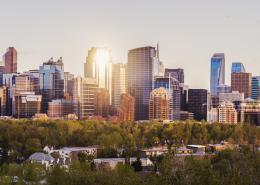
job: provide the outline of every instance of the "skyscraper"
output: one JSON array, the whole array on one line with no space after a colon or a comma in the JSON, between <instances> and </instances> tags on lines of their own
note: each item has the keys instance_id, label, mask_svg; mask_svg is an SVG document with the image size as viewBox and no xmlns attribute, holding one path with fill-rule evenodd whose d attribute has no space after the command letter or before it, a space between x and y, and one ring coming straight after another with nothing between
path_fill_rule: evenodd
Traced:
<instances>
[{"instance_id":1,"label":"skyscraper","mask_svg":"<svg viewBox=\"0 0 260 185\"><path fill-rule=\"evenodd\" d=\"M110 50L106 48L98 47L93 47L88 51L88 55L86 59L85 68L84 70L85 78L94 78L96 79L98 84L98 88L103 88L108 90L109 94L109 101L111 105L112 101L112 74L112 59Z\"/></svg>"},{"instance_id":2,"label":"skyscraper","mask_svg":"<svg viewBox=\"0 0 260 185\"><path fill-rule=\"evenodd\" d=\"M179 83L185 84L184 83L184 70L180 68L176 69L170 69L166 68L165 71L165 77L169 78L168 77L174 78L179 81Z\"/></svg>"},{"instance_id":3,"label":"skyscraper","mask_svg":"<svg viewBox=\"0 0 260 185\"><path fill-rule=\"evenodd\" d=\"M207 118L207 107L209 102L208 101L208 91L205 89L189 89L188 94L188 110L189 112L194 113L194 119L199 120L206 120Z\"/></svg>"},{"instance_id":4,"label":"skyscraper","mask_svg":"<svg viewBox=\"0 0 260 185\"><path fill-rule=\"evenodd\" d=\"M94 102L95 115L104 117L108 117L109 115L110 108L109 105L109 93L107 89L104 89L98 88L96 92L95 91Z\"/></svg>"},{"instance_id":5,"label":"skyscraper","mask_svg":"<svg viewBox=\"0 0 260 185\"><path fill-rule=\"evenodd\" d=\"M252 87L251 94L251 98L256 100L260 99L260 76L256 76L252 77Z\"/></svg>"},{"instance_id":6,"label":"skyscraper","mask_svg":"<svg viewBox=\"0 0 260 185\"><path fill-rule=\"evenodd\" d=\"M246 72L244 67L243 63L239 62L236 62L232 63L231 73L239 73Z\"/></svg>"},{"instance_id":7,"label":"skyscraper","mask_svg":"<svg viewBox=\"0 0 260 185\"><path fill-rule=\"evenodd\" d=\"M229 102L221 102L217 109L218 115L218 121L219 123L230 124L237 124L238 116L238 115L233 103Z\"/></svg>"},{"instance_id":8,"label":"skyscraper","mask_svg":"<svg viewBox=\"0 0 260 185\"><path fill-rule=\"evenodd\" d=\"M9 47L6 52L3 56L3 60L5 65L5 68L4 72L7 73L17 73L17 52L15 48L13 47Z\"/></svg>"},{"instance_id":9,"label":"skyscraper","mask_svg":"<svg viewBox=\"0 0 260 185\"><path fill-rule=\"evenodd\" d=\"M222 53L215 53L211 59L211 66L210 83L210 90L212 95L217 95L217 87L222 84L225 84L225 55Z\"/></svg>"},{"instance_id":10,"label":"skyscraper","mask_svg":"<svg viewBox=\"0 0 260 185\"><path fill-rule=\"evenodd\" d=\"M50 60L46 62L41 66L40 67L39 71L40 83L40 92L42 95L42 112L47 113L48 106L48 102L50 102L54 99L62 99L64 96L64 71L62 59L61 57L58 61L54 61L52 58Z\"/></svg>"},{"instance_id":11,"label":"skyscraper","mask_svg":"<svg viewBox=\"0 0 260 185\"><path fill-rule=\"evenodd\" d=\"M120 103L120 107L118 113L119 119L122 121L134 121L135 119L135 101L134 97L128 94L122 94L121 96Z\"/></svg>"},{"instance_id":12,"label":"skyscraper","mask_svg":"<svg viewBox=\"0 0 260 185\"><path fill-rule=\"evenodd\" d=\"M70 100L72 99L73 95L74 78L74 74L72 74L68 72L64 72L64 95L65 99Z\"/></svg>"},{"instance_id":13,"label":"skyscraper","mask_svg":"<svg viewBox=\"0 0 260 185\"><path fill-rule=\"evenodd\" d=\"M244 93L244 97L247 98L251 97L252 81L252 74L250 73L246 73L240 72L242 73L232 73L231 76L231 87L232 91L239 91L240 93Z\"/></svg>"},{"instance_id":14,"label":"skyscraper","mask_svg":"<svg viewBox=\"0 0 260 185\"><path fill-rule=\"evenodd\" d=\"M127 84L126 77L126 71L127 69L126 64L119 63L117 64L113 64L112 73L112 103L113 107L118 108L119 108L120 104L120 99L122 94L125 94L127 90L127 87L126 82Z\"/></svg>"},{"instance_id":15,"label":"skyscraper","mask_svg":"<svg viewBox=\"0 0 260 185\"><path fill-rule=\"evenodd\" d=\"M156 48L148 46L149 47L144 47L133 49L128 52L127 78L128 82L127 84L128 88L128 93L135 98L135 120L149 120L149 103L150 93L153 88L154 77L160 75L156 72L160 70L154 70L154 66L161 66L157 64L159 61Z\"/></svg>"},{"instance_id":16,"label":"skyscraper","mask_svg":"<svg viewBox=\"0 0 260 185\"><path fill-rule=\"evenodd\" d=\"M149 105L149 120L169 120L170 118L170 97L168 92L165 88L161 87L156 89L155 89L151 92L150 96Z\"/></svg>"}]
</instances>

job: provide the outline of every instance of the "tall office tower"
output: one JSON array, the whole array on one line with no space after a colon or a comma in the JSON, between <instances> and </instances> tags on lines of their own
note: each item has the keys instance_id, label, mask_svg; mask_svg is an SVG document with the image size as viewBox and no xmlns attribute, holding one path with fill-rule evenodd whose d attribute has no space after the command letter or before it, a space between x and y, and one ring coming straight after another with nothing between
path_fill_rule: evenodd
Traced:
<instances>
[{"instance_id":1,"label":"tall office tower","mask_svg":"<svg viewBox=\"0 0 260 185\"><path fill-rule=\"evenodd\" d=\"M225 55L222 53L215 53L211 59L211 66L210 83L210 90L212 95L217 95L217 86L222 85L220 84L225 84Z\"/></svg>"},{"instance_id":2,"label":"tall office tower","mask_svg":"<svg viewBox=\"0 0 260 185\"><path fill-rule=\"evenodd\" d=\"M106 48L94 47L95 48L91 48L88 52L88 55L86 59L85 68L84 70L85 78L94 78L96 79L98 84L98 88L100 88L107 89L109 93L109 101L111 105L112 101L112 74L112 59L110 50Z\"/></svg>"},{"instance_id":3,"label":"tall office tower","mask_svg":"<svg viewBox=\"0 0 260 185\"><path fill-rule=\"evenodd\" d=\"M98 88L96 92L94 98L94 103L95 115L104 117L108 117L109 115L110 108L109 105L109 93L107 89L102 89Z\"/></svg>"},{"instance_id":4,"label":"tall office tower","mask_svg":"<svg viewBox=\"0 0 260 185\"><path fill-rule=\"evenodd\" d=\"M189 89L188 94L188 111L194 113L194 119L199 120L206 120L207 118L207 111L209 100L208 96L208 91L205 89Z\"/></svg>"},{"instance_id":5,"label":"tall office tower","mask_svg":"<svg viewBox=\"0 0 260 185\"><path fill-rule=\"evenodd\" d=\"M72 100L73 96L73 92L74 80L74 74L72 74L68 72L64 72L64 95L65 99L70 100Z\"/></svg>"},{"instance_id":6,"label":"tall office tower","mask_svg":"<svg viewBox=\"0 0 260 185\"><path fill-rule=\"evenodd\" d=\"M8 90L6 86L1 86L0 89L0 116L6 116L7 114L7 96Z\"/></svg>"},{"instance_id":7,"label":"tall office tower","mask_svg":"<svg viewBox=\"0 0 260 185\"><path fill-rule=\"evenodd\" d=\"M242 103L240 105L240 122L246 124L250 124L258 126L260 126L260 101L251 99L247 99Z\"/></svg>"},{"instance_id":8,"label":"tall office tower","mask_svg":"<svg viewBox=\"0 0 260 185\"><path fill-rule=\"evenodd\" d=\"M43 113L47 113L48 105L48 103L52 101L54 99L62 99L64 96L64 71L62 59L61 57L59 60L55 61L51 58L50 60L44 63L43 64L39 69L40 85L40 92L42 96L42 109Z\"/></svg>"},{"instance_id":9,"label":"tall office tower","mask_svg":"<svg viewBox=\"0 0 260 185\"><path fill-rule=\"evenodd\" d=\"M127 87L126 82L127 84L126 77L126 72L127 68L126 64L119 63L117 64L113 64L112 73L112 103L113 107L118 108L120 107L120 101L121 95L126 93L127 89Z\"/></svg>"},{"instance_id":10,"label":"tall office tower","mask_svg":"<svg viewBox=\"0 0 260 185\"><path fill-rule=\"evenodd\" d=\"M63 118L68 115L74 113L74 105L72 100L62 99L55 99L57 100L52 100L52 101L48 103L48 117L55 118Z\"/></svg>"},{"instance_id":11,"label":"tall office tower","mask_svg":"<svg viewBox=\"0 0 260 185\"><path fill-rule=\"evenodd\" d=\"M219 123L230 124L237 124L238 116L238 114L235 108L233 103L229 102L221 102L217 109L218 113L218 121Z\"/></svg>"},{"instance_id":12,"label":"tall office tower","mask_svg":"<svg viewBox=\"0 0 260 185\"><path fill-rule=\"evenodd\" d=\"M154 70L154 66L160 66L160 62L158 56L156 48L148 46L148 47L137 48L135 49L129 50L128 54L127 77L127 81L128 93L135 98L135 120L149 120L149 103L150 93L153 88L153 84L155 76L159 76L161 75L157 72L161 70Z\"/></svg>"},{"instance_id":13,"label":"tall office tower","mask_svg":"<svg viewBox=\"0 0 260 185\"><path fill-rule=\"evenodd\" d=\"M79 119L86 119L90 116L93 116L95 112L94 101L95 94L97 90L98 86L97 84L97 80L92 78L88 78L76 77L74 80L73 97L74 107L74 111L77 115Z\"/></svg>"},{"instance_id":14,"label":"tall office tower","mask_svg":"<svg viewBox=\"0 0 260 185\"><path fill-rule=\"evenodd\" d=\"M39 92L39 78L37 78L33 75L32 74L24 73L25 74L20 74L15 77L15 93L28 92L35 92L37 95Z\"/></svg>"},{"instance_id":15,"label":"tall office tower","mask_svg":"<svg viewBox=\"0 0 260 185\"><path fill-rule=\"evenodd\" d=\"M15 48L13 47L9 47L6 52L3 56L3 60L5 65L5 73L17 73L17 52Z\"/></svg>"},{"instance_id":16,"label":"tall office tower","mask_svg":"<svg viewBox=\"0 0 260 185\"><path fill-rule=\"evenodd\" d=\"M252 87L251 94L251 98L256 100L260 99L260 76L256 76L252 77Z\"/></svg>"},{"instance_id":17,"label":"tall office tower","mask_svg":"<svg viewBox=\"0 0 260 185\"><path fill-rule=\"evenodd\" d=\"M34 116L35 114L39 114L41 111L41 106L42 96L40 95L35 95L35 93L33 92L23 92L15 94L14 101L13 112L13 116L17 118L30 118Z\"/></svg>"},{"instance_id":18,"label":"tall office tower","mask_svg":"<svg viewBox=\"0 0 260 185\"><path fill-rule=\"evenodd\" d=\"M119 119L122 121L134 121L135 119L135 98L132 96L128 94L122 94L120 100L120 106L118 112Z\"/></svg>"},{"instance_id":19,"label":"tall office tower","mask_svg":"<svg viewBox=\"0 0 260 185\"><path fill-rule=\"evenodd\" d=\"M231 73L242 73L246 72L244 67L243 63L237 62L233 62L235 63L232 63Z\"/></svg>"},{"instance_id":20,"label":"tall office tower","mask_svg":"<svg viewBox=\"0 0 260 185\"><path fill-rule=\"evenodd\" d=\"M151 92L150 96L149 105L149 120L169 120L170 116L170 97L168 92L165 88L161 87L156 89L155 89Z\"/></svg>"},{"instance_id":21,"label":"tall office tower","mask_svg":"<svg viewBox=\"0 0 260 185\"><path fill-rule=\"evenodd\" d=\"M251 97L252 83L252 74L250 73L232 73L231 76L231 87L232 91L239 91L240 93L244 93L244 97L247 98Z\"/></svg>"},{"instance_id":22,"label":"tall office tower","mask_svg":"<svg viewBox=\"0 0 260 185\"><path fill-rule=\"evenodd\" d=\"M185 85L182 85L181 83L180 87L181 93L181 111L188 111L188 92L189 86Z\"/></svg>"},{"instance_id":23,"label":"tall office tower","mask_svg":"<svg viewBox=\"0 0 260 185\"><path fill-rule=\"evenodd\" d=\"M180 119L181 101L181 92L180 88L179 83L175 78L170 77L157 77L155 80L154 84L154 88L158 88L162 87L166 89L168 92L170 100L170 113L169 120L178 120Z\"/></svg>"},{"instance_id":24,"label":"tall office tower","mask_svg":"<svg viewBox=\"0 0 260 185\"><path fill-rule=\"evenodd\" d=\"M166 68L165 71L165 77L168 77L166 78L170 77L174 78L180 82L178 83L184 84L184 70L180 68L174 69L170 69Z\"/></svg>"}]
</instances>

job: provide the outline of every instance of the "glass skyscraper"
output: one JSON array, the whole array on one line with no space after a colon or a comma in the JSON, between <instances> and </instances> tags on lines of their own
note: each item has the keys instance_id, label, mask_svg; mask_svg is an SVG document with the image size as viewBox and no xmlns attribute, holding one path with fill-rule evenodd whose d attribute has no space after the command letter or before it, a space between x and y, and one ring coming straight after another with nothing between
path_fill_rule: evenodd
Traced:
<instances>
[{"instance_id":1,"label":"glass skyscraper","mask_svg":"<svg viewBox=\"0 0 260 185\"><path fill-rule=\"evenodd\" d=\"M159 62L156 48L148 46L149 47L144 47L133 49L128 52L127 78L128 93L135 98L135 120L149 120L149 103L150 93L153 88L154 77L159 75L156 72L161 70L154 70L154 66L160 66L154 63Z\"/></svg>"},{"instance_id":2,"label":"glass skyscraper","mask_svg":"<svg viewBox=\"0 0 260 185\"><path fill-rule=\"evenodd\" d=\"M225 55L222 53L215 53L211 59L211 66L210 83L210 87L211 93L212 95L216 95L218 94L217 89L218 86L224 84L225 84Z\"/></svg>"},{"instance_id":3,"label":"glass skyscraper","mask_svg":"<svg viewBox=\"0 0 260 185\"><path fill-rule=\"evenodd\" d=\"M52 58L47 62L43 63L39 70L40 92L42 95L42 111L47 114L48 106L48 102L50 102L55 99L62 99L64 96L64 71L62 59L61 57L58 61L54 61Z\"/></svg>"},{"instance_id":4,"label":"glass skyscraper","mask_svg":"<svg viewBox=\"0 0 260 185\"><path fill-rule=\"evenodd\" d=\"M246 72L243 64L239 62L235 62L233 63L232 64L231 73L242 73Z\"/></svg>"},{"instance_id":5,"label":"glass skyscraper","mask_svg":"<svg viewBox=\"0 0 260 185\"><path fill-rule=\"evenodd\" d=\"M252 83L251 98L257 100L258 100L260 96L260 76L256 76L252 77Z\"/></svg>"}]
</instances>

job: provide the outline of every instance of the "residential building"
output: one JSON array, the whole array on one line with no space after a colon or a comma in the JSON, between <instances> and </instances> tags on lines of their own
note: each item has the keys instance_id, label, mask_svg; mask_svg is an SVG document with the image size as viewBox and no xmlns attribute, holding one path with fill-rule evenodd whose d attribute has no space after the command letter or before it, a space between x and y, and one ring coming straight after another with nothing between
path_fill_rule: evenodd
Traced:
<instances>
[{"instance_id":1,"label":"residential building","mask_svg":"<svg viewBox=\"0 0 260 185\"><path fill-rule=\"evenodd\" d=\"M42 96L42 111L43 113L47 113L48 107L48 103L55 99L62 99L64 96L64 68L62 58L58 59L60 60L54 61L52 57L51 59L44 63L43 64L39 69L40 85L40 93Z\"/></svg>"},{"instance_id":2,"label":"residential building","mask_svg":"<svg viewBox=\"0 0 260 185\"><path fill-rule=\"evenodd\" d=\"M120 101L121 95L126 93L127 92L127 88L126 73L127 68L126 64L119 63L117 64L113 64L112 73L112 104L114 108L119 108L120 106Z\"/></svg>"},{"instance_id":3,"label":"residential building","mask_svg":"<svg viewBox=\"0 0 260 185\"><path fill-rule=\"evenodd\" d=\"M22 92L15 94L15 95L13 99L13 116L19 118L30 118L37 114L41 113L41 108L42 96L40 95L35 95L35 93L33 92Z\"/></svg>"},{"instance_id":4,"label":"residential building","mask_svg":"<svg viewBox=\"0 0 260 185\"><path fill-rule=\"evenodd\" d=\"M128 94L122 94L121 96L120 103L120 107L118 112L119 116L119 119L122 121L134 121L135 119L135 98L132 96Z\"/></svg>"},{"instance_id":5,"label":"residential building","mask_svg":"<svg viewBox=\"0 0 260 185\"><path fill-rule=\"evenodd\" d=\"M156 48L148 46L149 47L145 47L133 49L128 52L127 76L127 81L128 93L135 98L135 120L149 120L149 102L150 94L153 88L154 77L161 75L156 72L161 71L158 69L154 71L154 67L161 66Z\"/></svg>"},{"instance_id":6,"label":"residential building","mask_svg":"<svg viewBox=\"0 0 260 185\"><path fill-rule=\"evenodd\" d=\"M73 95L74 107L74 111L80 120L82 119L86 119L90 116L93 116L95 112L94 101L95 103L94 97L95 99L95 94L97 90L98 86L96 79L90 78L88 78L76 77L74 81Z\"/></svg>"},{"instance_id":7,"label":"residential building","mask_svg":"<svg viewBox=\"0 0 260 185\"><path fill-rule=\"evenodd\" d=\"M217 95L217 87L220 85L225 84L225 55L222 53L215 53L211 59L211 66L210 83L210 91L212 95Z\"/></svg>"},{"instance_id":8,"label":"residential building","mask_svg":"<svg viewBox=\"0 0 260 185\"><path fill-rule=\"evenodd\" d=\"M3 60L5 65L4 69L4 73L8 74L9 73L17 73L17 52L15 48L13 47L9 47L6 52L3 56Z\"/></svg>"},{"instance_id":9,"label":"residential building","mask_svg":"<svg viewBox=\"0 0 260 185\"><path fill-rule=\"evenodd\" d=\"M165 88L161 87L160 88L154 89L151 93L149 103L149 120L169 120L170 116L170 99L168 91Z\"/></svg>"},{"instance_id":10,"label":"residential building","mask_svg":"<svg viewBox=\"0 0 260 185\"><path fill-rule=\"evenodd\" d=\"M207 118L208 102L209 104L208 91L205 89L189 89L188 94L188 111L194 113L194 119L197 120L206 120Z\"/></svg>"},{"instance_id":11,"label":"residential building","mask_svg":"<svg viewBox=\"0 0 260 185\"><path fill-rule=\"evenodd\" d=\"M247 98L251 97L252 83L252 74L250 73L232 73L231 76L231 87L232 91L239 91L240 93L244 93L244 97Z\"/></svg>"},{"instance_id":12,"label":"residential building","mask_svg":"<svg viewBox=\"0 0 260 185\"><path fill-rule=\"evenodd\" d=\"M37 163L41 165L43 165L47 168L53 166L55 161L55 160L51 155L38 152L35 152L37 153L33 153L29 158L28 161L30 161L32 163Z\"/></svg>"},{"instance_id":13,"label":"residential building","mask_svg":"<svg viewBox=\"0 0 260 185\"><path fill-rule=\"evenodd\" d=\"M238 114L235 108L233 103L231 102L221 102L218 108L217 107L218 115L218 121L219 123L230 124L237 124L238 120Z\"/></svg>"}]
</instances>

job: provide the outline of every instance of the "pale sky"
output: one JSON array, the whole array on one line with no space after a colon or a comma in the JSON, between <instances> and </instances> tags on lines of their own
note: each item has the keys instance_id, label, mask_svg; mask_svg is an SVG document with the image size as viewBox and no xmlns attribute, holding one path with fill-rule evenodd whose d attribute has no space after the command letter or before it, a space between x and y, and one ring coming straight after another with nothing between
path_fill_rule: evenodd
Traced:
<instances>
[{"instance_id":1,"label":"pale sky","mask_svg":"<svg viewBox=\"0 0 260 185\"><path fill-rule=\"evenodd\" d=\"M260 76L260 0L0 0L0 54L2 55L8 46L14 46L18 51L18 71L23 71L36 68L51 57L57 58L62 56L64 60L65 70L83 76L83 67L88 49L93 46L110 48L115 62L127 62L127 51L133 48L151 45L156 46L156 42L160 40L160 57L166 67L173 68L182 67L185 71L185 82L192 88L209 88L210 57L216 52L224 52L226 56L226 77L228 84L230 80L230 66L233 61L243 61L247 71Z\"/></svg>"}]
</instances>

